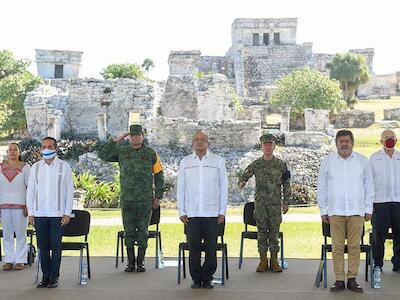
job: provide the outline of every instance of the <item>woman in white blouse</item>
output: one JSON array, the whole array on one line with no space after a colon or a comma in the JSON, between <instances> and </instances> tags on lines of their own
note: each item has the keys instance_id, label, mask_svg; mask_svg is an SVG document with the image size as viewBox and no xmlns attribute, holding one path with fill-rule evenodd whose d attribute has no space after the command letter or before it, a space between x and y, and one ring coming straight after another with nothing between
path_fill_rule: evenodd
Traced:
<instances>
[{"instance_id":1,"label":"woman in white blouse","mask_svg":"<svg viewBox=\"0 0 400 300\"><path fill-rule=\"evenodd\" d=\"M22 270L27 262L27 243L26 238L27 222L26 191L30 170L30 166L20 160L20 146L16 143L11 143L8 148L8 160L0 164L1 169L0 180L0 200L1 218L3 233L3 240L5 256L4 261L3 270L12 270L15 263L15 270ZM16 237L16 247L14 247L14 232Z\"/></svg>"}]
</instances>

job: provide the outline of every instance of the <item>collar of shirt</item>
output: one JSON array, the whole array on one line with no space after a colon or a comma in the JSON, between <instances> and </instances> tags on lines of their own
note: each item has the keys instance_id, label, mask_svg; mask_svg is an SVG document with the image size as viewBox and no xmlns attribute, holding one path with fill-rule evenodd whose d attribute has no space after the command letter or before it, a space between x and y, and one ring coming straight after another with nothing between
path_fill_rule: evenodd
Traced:
<instances>
[{"instance_id":1,"label":"collar of shirt","mask_svg":"<svg viewBox=\"0 0 400 300\"><path fill-rule=\"evenodd\" d=\"M399 157L400 153L400 152L395 149L394 150L392 157L391 157L387 154L383 148L382 148L379 153L380 153L381 156L387 159L392 159L398 157Z\"/></svg>"},{"instance_id":2,"label":"collar of shirt","mask_svg":"<svg viewBox=\"0 0 400 300\"><path fill-rule=\"evenodd\" d=\"M354 153L352 150L352 152L348 158L346 159L345 159L342 157L341 157L339 153L337 153L336 158L338 159L347 160L351 158L354 158Z\"/></svg>"},{"instance_id":3,"label":"collar of shirt","mask_svg":"<svg viewBox=\"0 0 400 300\"><path fill-rule=\"evenodd\" d=\"M48 165L44 159L42 160L41 161L41 166L46 166L44 165L50 166L55 166L58 162L59 160L57 156L56 156L50 164L51 165Z\"/></svg>"},{"instance_id":4,"label":"collar of shirt","mask_svg":"<svg viewBox=\"0 0 400 300\"><path fill-rule=\"evenodd\" d=\"M193 159L198 158L200 160L199 156L194 152L193 151L192 157ZM203 157L205 158L209 158L210 152L208 149L206 153Z\"/></svg>"}]
</instances>

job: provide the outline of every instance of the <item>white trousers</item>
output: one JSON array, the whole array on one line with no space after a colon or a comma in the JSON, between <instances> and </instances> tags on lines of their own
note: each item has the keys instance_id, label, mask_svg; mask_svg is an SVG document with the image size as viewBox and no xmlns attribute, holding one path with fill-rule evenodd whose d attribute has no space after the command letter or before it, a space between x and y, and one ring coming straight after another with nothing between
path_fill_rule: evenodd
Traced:
<instances>
[{"instance_id":1,"label":"white trousers","mask_svg":"<svg viewBox=\"0 0 400 300\"><path fill-rule=\"evenodd\" d=\"M3 233L4 260L5 263L27 263L27 217L23 217L23 209L1 209L1 218ZM16 238L16 245L14 245L14 231Z\"/></svg>"}]
</instances>

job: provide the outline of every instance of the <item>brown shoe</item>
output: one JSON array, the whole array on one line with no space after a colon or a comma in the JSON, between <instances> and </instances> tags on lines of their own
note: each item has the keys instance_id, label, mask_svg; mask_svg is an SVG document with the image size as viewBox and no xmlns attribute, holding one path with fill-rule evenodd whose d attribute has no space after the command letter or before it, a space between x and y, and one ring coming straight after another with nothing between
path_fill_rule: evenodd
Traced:
<instances>
[{"instance_id":1,"label":"brown shoe","mask_svg":"<svg viewBox=\"0 0 400 300\"><path fill-rule=\"evenodd\" d=\"M330 291L331 292L339 292L345 290L345 285L344 281L337 281L331 286Z\"/></svg>"},{"instance_id":2,"label":"brown shoe","mask_svg":"<svg viewBox=\"0 0 400 300\"><path fill-rule=\"evenodd\" d=\"M25 264L21 263L17 263L15 266L15 270L22 270L26 268Z\"/></svg>"},{"instance_id":3,"label":"brown shoe","mask_svg":"<svg viewBox=\"0 0 400 300\"><path fill-rule=\"evenodd\" d=\"M282 269L278 262L277 257L277 252L271 252L270 269L274 272L282 272Z\"/></svg>"},{"instance_id":4,"label":"brown shoe","mask_svg":"<svg viewBox=\"0 0 400 300\"><path fill-rule=\"evenodd\" d=\"M268 269L268 263L267 252L263 252L265 253L260 253L260 262L256 270L256 272L266 272Z\"/></svg>"},{"instance_id":5,"label":"brown shoe","mask_svg":"<svg viewBox=\"0 0 400 300\"><path fill-rule=\"evenodd\" d=\"M8 271L13 269L13 264L11 263L5 263L3 266L3 270Z\"/></svg>"},{"instance_id":6,"label":"brown shoe","mask_svg":"<svg viewBox=\"0 0 400 300\"><path fill-rule=\"evenodd\" d=\"M347 282L347 289L348 289L354 292L363 292L363 290L360 285L356 282L355 278L349 278Z\"/></svg>"}]
</instances>

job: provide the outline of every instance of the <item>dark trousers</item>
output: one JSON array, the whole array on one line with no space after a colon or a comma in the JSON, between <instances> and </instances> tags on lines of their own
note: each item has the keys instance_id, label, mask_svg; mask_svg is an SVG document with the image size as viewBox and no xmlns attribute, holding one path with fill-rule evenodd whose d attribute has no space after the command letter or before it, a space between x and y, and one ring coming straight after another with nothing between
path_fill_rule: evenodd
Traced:
<instances>
[{"instance_id":1,"label":"dark trousers","mask_svg":"<svg viewBox=\"0 0 400 300\"><path fill-rule=\"evenodd\" d=\"M40 259L43 278L58 278L61 260L61 254L62 250L61 241L62 237L61 222L61 217L35 217L35 227L37 239L38 248L40 252Z\"/></svg>"},{"instance_id":2,"label":"dark trousers","mask_svg":"<svg viewBox=\"0 0 400 300\"><path fill-rule=\"evenodd\" d=\"M190 218L186 230L187 239L189 247L189 267L191 276L194 282L201 282L203 281L208 282L212 281L215 272L217 267L217 258L216 254L218 231L217 217L196 217L194 218ZM202 266L201 264L201 258L202 240L204 240L205 260Z\"/></svg>"},{"instance_id":3,"label":"dark trousers","mask_svg":"<svg viewBox=\"0 0 400 300\"><path fill-rule=\"evenodd\" d=\"M384 245L387 233L390 227L392 229L393 237L393 258L392 256L393 269L400 269L400 202L387 202L385 203L375 203L374 206L373 218L372 222L373 226L373 257L375 262L375 266L382 267L385 250Z\"/></svg>"}]
</instances>

